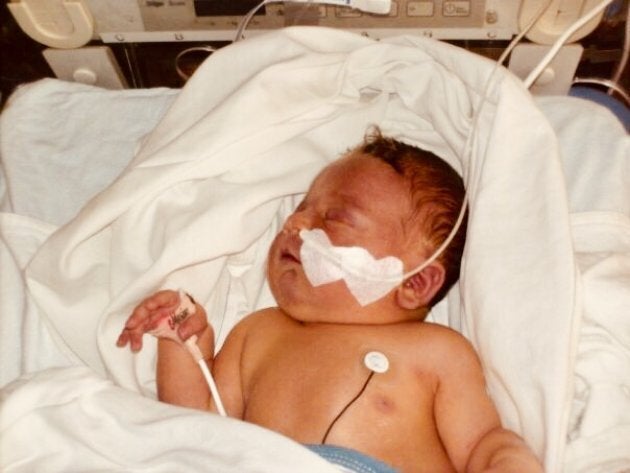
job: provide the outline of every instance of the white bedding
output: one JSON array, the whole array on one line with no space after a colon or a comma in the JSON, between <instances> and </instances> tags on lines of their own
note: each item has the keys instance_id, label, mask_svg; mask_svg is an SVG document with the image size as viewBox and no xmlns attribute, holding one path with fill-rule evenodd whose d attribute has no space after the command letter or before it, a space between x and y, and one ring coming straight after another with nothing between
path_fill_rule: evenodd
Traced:
<instances>
[{"instance_id":1,"label":"white bedding","mask_svg":"<svg viewBox=\"0 0 630 473\"><path fill-rule=\"evenodd\" d=\"M538 103L554 127L561 145L563 166L567 179L567 191L570 198L571 228L575 253L579 271L580 323L574 369L575 376L564 469L568 473L625 472L630 470L630 345L630 320L628 316L630 305L630 138L619 123L611 116L608 110L590 102L564 97L538 99Z\"/></svg>"},{"instance_id":2,"label":"white bedding","mask_svg":"<svg viewBox=\"0 0 630 473\"><path fill-rule=\"evenodd\" d=\"M154 344L135 356L113 345L127 313L140 297L160 287L184 287L205 304L222 342L230 327L248 311L272 303L262 272L266 249L277 228L319 168L361 139L367 125L377 123L385 131L435 151L465 173L471 201L469 235L460 285L432 316L459 329L472 340L482 357L490 390L506 425L523 434L551 471L606 471L629 468L630 413L630 322L625 316L630 305L630 229L629 143L623 127L605 110L577 99L543 99L536 105L518 82L502 70L491 88L476 131L475 161L459 160L472 124L472 111L494 65L461 50L423 38L397 38L379 42L337 31L294 27L225 48L205 62L181 93L166 90L109 92L49 80L23 89L2 116L0 141L5 187L0 222L2 385L21 374L56 366L87 365L93 374L73 368L41 372L28 382L3 390L1 462L8 471L32 471L53 454L65 468L64 456L78 450L85 464L111 461L116 448L91 439L89 412L110 396L145 410L151 421L173 423L166 431L185 429L191 418L204 419L203 436L225 425L216 416L188 413L144 399L154 394ZM222 443L203 444L214 471L254 471L248 455L256 455L256 465L277 465L278 456L267 444L295 450L294 463L325 472L315 456L279 437L234 422L229 435L259 439L225 454ZM181 461L182 438L152 438L150 472ZM52 439L51 448L25 446L18 456L4 456L32 430ZM56 126L45 118L56 114L52 102L76 99L69 107L79 119ZM90 176L75 188L64 161L37 162L56 151ZM106 139L80 138L88 115ZM142 458L130 453L129 462L117 468L137 468ZM45 421L62 418L72 412L73 425ZM150 131L127 168L137 140ZM35 169L53 167L52 182ZM118 418L112 413L110 434L115 435ZM59 144L62 137L69 139L71 153ZM109 133L122 137L111 149ZM112 168L105 164L108 156L116 156ZM134 420L125 427L133 437ZM33 189L46 200L32 199ZM113 115L121 122L110 129ZM68 471L51 465L48 471ZM37 409L45 396L46 409Z\"/></svg>"}]
</instances>

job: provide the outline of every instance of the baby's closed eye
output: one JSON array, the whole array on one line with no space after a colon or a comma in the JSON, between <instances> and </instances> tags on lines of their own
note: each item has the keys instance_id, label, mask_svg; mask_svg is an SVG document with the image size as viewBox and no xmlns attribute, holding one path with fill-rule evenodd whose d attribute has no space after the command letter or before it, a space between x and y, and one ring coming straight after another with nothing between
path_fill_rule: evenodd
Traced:
<instances>
[{"instance_id":1,"label":"baby's closed eye","mask_svg":"<svg viewBox=\"0 0 630 473\"><path fill-rule=\"evenodd\" d=\"M352 214L346 210L342 209L330 209L325 212L324 219L327 223L328 222L335 224L341 224L352 225L356 222Z\"/></svg>"}]
</instances>

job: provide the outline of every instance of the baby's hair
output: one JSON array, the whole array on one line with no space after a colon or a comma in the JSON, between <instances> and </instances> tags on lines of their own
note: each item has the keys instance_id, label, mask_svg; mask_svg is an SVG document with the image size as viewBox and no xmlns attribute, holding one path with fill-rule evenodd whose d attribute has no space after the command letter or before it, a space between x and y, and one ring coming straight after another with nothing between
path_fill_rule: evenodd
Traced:
<instances>
[{"instance_id":1,"label":"baby's hair","mask_svg":"<svg viewBox=\"0 0 630 473\"><path fill-rule=\"evenodd\" d=\"M408 181L414 209L413 220L417 219L430 243L432 252L436 250L449 235L457 221L465 195L463 180L451 166L433 153L388 137L383 136L379 128L373 126L365 137L364 141L357 149L362 153L380 159L391 166L394 170ZM442 299L459 278L461 262L466 236L466 215L459 229L451 242L437 259L445 268L445 282L430 303L430 307Z\"/></svg>"}]
</instances>

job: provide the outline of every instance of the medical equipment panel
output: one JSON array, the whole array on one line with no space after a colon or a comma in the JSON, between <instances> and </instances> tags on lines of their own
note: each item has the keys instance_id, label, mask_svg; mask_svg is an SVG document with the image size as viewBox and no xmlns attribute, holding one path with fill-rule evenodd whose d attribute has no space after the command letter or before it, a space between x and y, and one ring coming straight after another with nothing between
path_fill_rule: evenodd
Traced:
<instances>
[{"instance_id":1,"label":"medical equipment panel","mask_svg":"<svg viewBox=\"0 0 630 473\"><path fill-rule=\"evenodd\" d=\"M302 3L292 2L267 4L253 17L248 28L250 32L273 29L296 24L306 24L360 31L367 35L378 37L409 31L417 33L419 28L427 35L447 39L465 39L509 38L516 30L519 1L509 0L498 1L488 0L393 0L388 14L367 13L354 8L313 2ZM139 4L139 10L144 29L162 40L169 40L168 35L160 35L159 32L171 32L180 31L181 39L232 40L240 18L259 2L243 1L230 2L232 8L226 8L225 3L209 0L141 0ZM103 31L105 41L114 41L122 37ZM134 35L133 38L150 38L150 35Z\"/></svg>"},{"instance_id":2,"label":"medical equipment panel","mask_svg":"<svg viewBox=\"0 0 630 473\"><path fill-rule=\"evenodd\" d=\"M239 33L246 38L292 25L314 25L346 30L377 39L404 34L420 35L453 42L474 52L496 59L508 42L527 27L533 18L539 18L527 32L525 42L535 43L519 45L509 63L510 69L524 76L546 50L536 45L552 45L564 30L591 10L600 0L296 0L289 2L276 0L224 0L9 0L7 6L20 28L38 43L53 48L44 52L45 61L57 77L112 88L162 86L180 87L204 58L217 48L233 42ZM562 48L557 59L537 78L534 93L564 93L573 79L578 66L587 59L592 70L603 58L607 64L620 62L622 40L597 44L578 44L606 18L609 26L612 10L627 10L628 0L614 0L605 18L603 11L574 33L568 41L573 46ZM377 3L379 9L364 8Z\"/></svg>"},{"instance_id":3,"label":"medical equipment panel","mask_svg":"<svg viewBox=\"0 0 630 473\"><path fill-rule=\"evenodd\" d=\"M231 41L242 17L259 4L259 0L139 0L135 2L119 0L12 0L7 5L24 31L41 43L53 47L79 47L78 38L69 39L79 33L84 45L87 41L86 36L91 30L93 39L100 39L106 42ZM508 39L517 33L522 0L391 0L379 0L388 6L380 13L374 13L364 7L360 0L331 0L319 2L306 0L287 2L269 1L257 11L248 26L245 36L292 25L316 25L355 31L375 38L406 33L422 34L442 39Z\"/></svg>"}]
</instances>

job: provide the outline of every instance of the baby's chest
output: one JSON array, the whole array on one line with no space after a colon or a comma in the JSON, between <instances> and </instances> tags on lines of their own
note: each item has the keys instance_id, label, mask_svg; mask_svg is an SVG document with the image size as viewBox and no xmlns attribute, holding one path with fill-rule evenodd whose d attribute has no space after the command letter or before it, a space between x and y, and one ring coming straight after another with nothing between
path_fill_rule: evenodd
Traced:
<instances>
[{"instance_id":1,"label":"baby's chest","mask_svg":"<svg viewBox=\"0 0 630 473\"><path fill-rule=\"evenodd\" d=\"M409 416L430 414L434 378L430 372L423 370L401 350L361 337L351 337L318 339L298 336L282 340L265 350L265 356L251 367L244 383L245 398L249 415L254 416L259 423L270 425L278 423L278 417L289 424L313 425L324 419L332 419L347 407L352 406L353 416L367 417L377 415L381 418L394 420L400 418L410 421Z\"/></svg>"}]
</instances>

